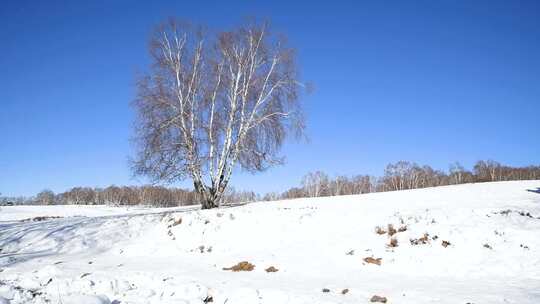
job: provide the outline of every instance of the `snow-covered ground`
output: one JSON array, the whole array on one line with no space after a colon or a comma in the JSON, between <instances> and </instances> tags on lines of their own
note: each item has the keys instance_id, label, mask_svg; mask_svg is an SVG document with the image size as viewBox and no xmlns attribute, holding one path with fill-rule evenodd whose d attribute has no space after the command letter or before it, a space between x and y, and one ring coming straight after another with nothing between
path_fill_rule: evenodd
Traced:
<instances>
[{"instance_id":1,"label":"snow-covered ground","mask_svg":"<svg viewBox=\"0 0 540 304\"><path fill-rule=\"evenodd\" d=\"M27 220L37 217L44 216L76 217L79 216L92 217L112 215L121 215L143 213L157 213L167 211L182 211L187 207L169 208L145 208L137 206L131 207L115 207L99 205L97 206L75 205L64 205L58 206L22 206L0 207L0 222Z\"/></svg>"},{"instance_id":2,"label":"snow-covered ground","mask_svg":"<svg viewBox=\"0 0 540 304\"><path fill-rule=\"evenodd\" d=\"M386 298L391 303L540 303L540 193L530 191L540 187L540 181L521 181L463 185L363 195L256 203L238 207L202 211L192 207L160 209L64 206L44 207L1 207L0 215L0 303L123 303L368 303L374 294ZM377 226L388 232L388 224L406 231L396 232L397 247L389 247L390 236L374 232ZM256 267L251 271L234 272L222 269L246 260ZM29 218L55 215L64 217L35 221L22 221ZM381 258L380 265L364 262L366 257ZM265 272L272 265L278 272Z\"/></svg>"}]
</instances>

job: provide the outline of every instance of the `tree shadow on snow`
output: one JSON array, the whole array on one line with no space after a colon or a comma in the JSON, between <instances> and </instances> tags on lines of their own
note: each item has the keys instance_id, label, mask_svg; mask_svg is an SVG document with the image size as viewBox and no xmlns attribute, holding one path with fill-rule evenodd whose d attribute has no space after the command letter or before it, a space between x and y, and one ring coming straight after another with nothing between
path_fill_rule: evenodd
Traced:
<instances>
[{"instance_id":1,"label":"tree shadow on snow","mask_svg":"<svg viewBox=\"0 0 540 304\"><path fill-rule=\"evenodd\" d=\"M535 189L527 189L528 192L532 192L535 193L540 194L540 187L539 187Z\"/></svg>"},{"instance_id":2,"label":"tree shadow on snow","mask_svg":"<svg viewBox=\"0 0 540 304\"><path fill-rule=\"evenodd\" d=\"M73 241L78 242L74 244L81 246L75 249L81 253L86 248L94 248L100 238L108 234L123 233L124 225L112 226L117 229L114 231L103 229L112 219L115 224L124 222L128 225L129 220L141 216L152 216L159 217L168 214L182 213L200 210L199 206L191 208L187 208L180 210L169 210L161 212L150 212L133 214L111 215L95 217L87 217L81 216L60 218L37 222L19 221L14 221L0 223L0 267L8 267L31 260L38 258L43 258L53 256L70 250L69 246L74 246ZM19 250L10 253L9 246L26 243L26 249L19 246L13 246ZM30 246L35 246L40 249L32 250L28 250ZM82 229L87 233L81 234Z\"/></svg>"}]
</instances>

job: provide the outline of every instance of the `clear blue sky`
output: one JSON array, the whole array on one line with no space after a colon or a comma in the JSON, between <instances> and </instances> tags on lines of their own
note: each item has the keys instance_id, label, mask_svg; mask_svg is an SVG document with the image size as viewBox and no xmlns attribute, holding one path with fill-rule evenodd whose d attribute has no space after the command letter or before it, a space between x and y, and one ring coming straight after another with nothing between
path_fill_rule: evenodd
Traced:
<instances>
[{"instance_id":1,"label":"clear blue sky","mask_svg":"<svg viewBox=\"0 0 540 304\"><path fill-rule=\"evenodd\" d=\"M0 192L9 195L31 195L47 187L58 193L76 185L93 186L137 184L145 181L132 179L127 160L133 152L130 142L134 112L129 104L133 97L135 73L146 69L148 64L147 39L153 26L171 15L218 28L234 26L249 16L271 19L275 29L288 35L291 44L297 48L303 78L315 84L315 91L304 100L308 119L310 143L289 143L283 149L288 164L257 175L239 174L232 178L236 187L262 192L283 190L298 183L305 172L321 169L332 175L364 173L380 175L387 163L403 159L428 164L442 170L457 159L469 167L478 159L493 159L515 166L540 163L540 1L303 1L22 1L2 1L0 8Z\"/></svg>"}]
</instances>

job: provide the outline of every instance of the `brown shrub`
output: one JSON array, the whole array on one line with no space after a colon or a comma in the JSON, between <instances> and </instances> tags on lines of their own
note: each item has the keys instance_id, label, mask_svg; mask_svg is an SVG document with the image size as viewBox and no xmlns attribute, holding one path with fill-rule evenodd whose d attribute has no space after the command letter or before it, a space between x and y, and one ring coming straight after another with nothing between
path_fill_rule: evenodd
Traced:
<instances>
[{"instance_id":1,"label":"brown shrub","mask_svg":"<svg viewBox=\"0 0 540 304\"><path fill-rule=\"evenodd\" d=\"M367 257L363 259L364 261L365 262L369 264L375 264L380 266L381 264L382 258L375 258L371 257Z\"/></svg>"},{"instance_id":2,"label":"brown shrub","mask_svg":"<svg viewBox=\"0 0 540 304\"><path fill-rule=\"evenodd\" d=\"M388 246L389 247L393 248L398 247L398 242L397 238L391 238L389 243Z\"/></svg>"},{"instance_id":3,"label":"brown shrub","mask_svg":"<svg viewBox=\"0 0 540 304\"><path fill-rule=\"evenodd\" d=\"M451 243L447 241L443 240L441 244L442 246L446 248L447 246L451 245Z\"/></svg>"},{"instance_id":4,"label":"brown shrub","mask_svg":"<svg viewBox=\"0 0 540 304\"><path fill-rule=\"evenodd\" d=\"M271 266L267 268L264 270L267 272L275 272L279 271L278 269L273 266Z\"/></svg>"},{"instance_id":5,"label":"brown shrub","mask_svg":"<svg viewBox=\"0 0 540 304\"><path fill-rule=\"evenodd\" d=\"M245 271L252 271L255 267L256 266L246 261L243 261L231 267L226 267L222 269L225 270L230 270L234 272Z\"/></svg>"}]
</instances>

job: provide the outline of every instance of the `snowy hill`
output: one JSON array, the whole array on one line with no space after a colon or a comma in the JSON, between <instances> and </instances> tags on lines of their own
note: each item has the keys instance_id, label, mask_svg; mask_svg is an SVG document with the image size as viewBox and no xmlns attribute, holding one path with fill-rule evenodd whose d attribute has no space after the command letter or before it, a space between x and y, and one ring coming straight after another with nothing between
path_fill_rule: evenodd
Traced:
<instances>
[{"instance_id":1,"label":"snowy hill","mask_svg":"<svg viewBox=\"0 0 540 304\"><path fill-rule=\"evenodd\" d=\"M135 209L75 206L29 207L1 207L0 214L0 303L228 303L368 303L374 295L386 298L389 303L540 303L540 192L540 181L517 181L463 185L373 194L257 203L239 207L202 211L192 207L168 209ZM254 268L248 271L223 270L244 261L242 269ZM51 218L37 216L63 216Z\"/></svg>"}]
</instances>

